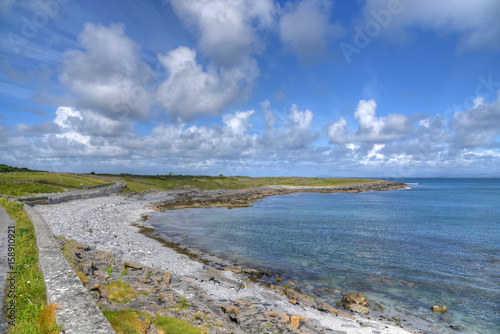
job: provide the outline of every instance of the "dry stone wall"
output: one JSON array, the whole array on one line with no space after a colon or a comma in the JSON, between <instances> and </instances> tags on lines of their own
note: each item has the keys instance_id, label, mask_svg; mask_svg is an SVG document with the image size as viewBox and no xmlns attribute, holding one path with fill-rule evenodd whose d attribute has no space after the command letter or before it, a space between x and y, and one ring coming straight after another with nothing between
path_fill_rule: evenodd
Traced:
<instances>
[{"instance_id":1,"label":"dry stone wall","mask_svg":"<svg viewBox=\"0 0 500 334\"><path fill-rule=\"evenodd\" d=\"M55 204L77 200L84 199L106 196L112 195L117 193L126 188L126 184L121 182L117 182L113 185L105 188L100 188L96 190L89 191L73 192L46 196L48 197L48 204Z\"/></svg>"}]
</instances>

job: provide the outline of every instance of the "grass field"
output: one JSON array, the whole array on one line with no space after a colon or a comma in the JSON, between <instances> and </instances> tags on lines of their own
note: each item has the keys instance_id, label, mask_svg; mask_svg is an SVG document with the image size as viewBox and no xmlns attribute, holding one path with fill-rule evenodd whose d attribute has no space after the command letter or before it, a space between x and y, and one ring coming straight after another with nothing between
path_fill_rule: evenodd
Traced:
<instances>
[{"instance_id":1,"label":"grass field","mask_svg":"<svg viewBox=\"0 0 500 334\"><path fill-rule=\"evenodd\" d=\"M66 189L82 189L82 186L93 186L110 182L108 181L88 176L80 175L76 176L71 174L61 173L33 172L10 172L8 173L0 173L0 194L15 196L27 196L31 194L48 193L53 193L62 192ZM33 183L23 182L24 183L13 182L9 182L13 180L28 180L33 181Z\"/></svg>"},{"instance_id":2,"label":"grass field","mask_svg":"<svg viewBox=\"0 0 500 334\"><path fill-rule=\"evenodd\" d=\"M207 189L238 189L273 185L292 186L325 187L323 186L339 186L351 184L372 183L376 181L372 179L325 178L287 177L259 177L255 178L240 176L229 177L219 176L126 176L117 178L127 182L128 189L124 192L139 192L151 189L162 189L166 190L171 189L194 188Z\"/></svg>"},{"instance_id":3,"label":"grass field","mask_svg":"<svg viewBox=\"0 0 500 334\"><path fill-rule=\"evenodd\" d=\"M41 181L48 184L63 187L73 188L77 189L83 186L91 186L110 182L103 180L83 175L75 175L64 173L31 172L23 173L17 173L0 173L0 180L8 180L17 179L28 180Z\"/></svg>"},{"instance_id":4,"label":"grass field","mask_svg":"<svg viewBox=\"0 0 500 334\"><path fill-rule=\"evenodd\" d=\"M0 181L0 194L3 194L13 196L28 196L32 194L55 193L62 192L61 188L38 183L20 183L4 182Z\"/></svg>"}]
</instances>

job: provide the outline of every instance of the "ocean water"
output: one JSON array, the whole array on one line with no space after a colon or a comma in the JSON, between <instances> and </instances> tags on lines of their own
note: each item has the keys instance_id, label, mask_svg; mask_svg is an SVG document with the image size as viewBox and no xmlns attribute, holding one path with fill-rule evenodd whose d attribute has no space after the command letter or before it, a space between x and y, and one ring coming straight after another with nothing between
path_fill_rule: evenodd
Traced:
<instances>
[{"instance_id":1,"label":"ocean water","mask_svg":"<svg viewBox=\"0 0 500 334\"><path fill-rule=\"evenodd\" d=\"M331 294L331 290L364 293L374 306L376 302L384 308L383 312L372 312L372 316L399 317L406 324L434 333L500 333L500 179L475 179L425 178L396 180L409 183L412 189L352 194L343 193L325 194L303 193L268 197L255 203L254 207L229 209L221 208L176 210L153 214L149 220L157 230L170 236L173 240L244 266L271 269L284 277L284 282L293 281L304 292L312 295L320 293L320 298L333 304L342 297L339 293ZM443 314L435 314L430 311L430 305L446 305L449 311Z\"/></svg>"}]
</instances>

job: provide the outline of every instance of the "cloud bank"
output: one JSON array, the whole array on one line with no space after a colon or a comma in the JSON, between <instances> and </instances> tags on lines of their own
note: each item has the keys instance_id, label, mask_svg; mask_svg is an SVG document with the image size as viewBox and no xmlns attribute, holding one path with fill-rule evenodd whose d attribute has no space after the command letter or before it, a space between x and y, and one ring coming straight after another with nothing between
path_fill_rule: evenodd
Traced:
<instances>
[{"instance_id":1,"label":"cloud bank","mask_svg":"<svg viewBox=\"0 0 500 334\"><path fill-rule=\"evenodd\" d=\"M352 116L357 125L357 130L350 130L349 122L343 117L321 131L317 131L313 125L314 113L310 110L302 110L296 105L290 106L286 122L276 122L277 114L268 101L263 101L261 110L239 111L223 114L222 124L196 126L185 123L159 124L148 135L142 135L133 130L133 124L126 119L119 120L88 110L79 110L72 107L59 107L52 121L32 126L21 125L11 128L1 125L2 149L13 159L24 159L34 155L38 166L51 166L65 170L91 168L100 171L126 171L143 172L167 168L183 173L202 173L231 175L244 174L258 174L271 168L281 174L307 174L310 169L325 173L332 169L352 175L358 168L378 175L399 176L412 176L417 170L438 173L454 168L469 169L473 172L487 172L488 168L498 169L500 163L498 149L500 145L495 139L500 133L500 98L490 104L479 100L473 108L456 113L448 120L440 115L410 121L405 115L393 114L383 117L377 117L375 100L361 100ZM267 119L267 130L260 133L254 131L254 122L259 113ZM321 145L316 142L322 138L328 138L329 144ZM478 161L483 169L477 169Z\"/></svg>"}]
</instances>

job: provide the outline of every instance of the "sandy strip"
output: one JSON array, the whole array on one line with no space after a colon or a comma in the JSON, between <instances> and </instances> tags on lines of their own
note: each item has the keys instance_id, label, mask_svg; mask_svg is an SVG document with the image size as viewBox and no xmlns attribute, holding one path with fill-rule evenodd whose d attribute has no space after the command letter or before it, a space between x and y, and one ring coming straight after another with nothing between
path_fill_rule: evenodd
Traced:
<instances>
[{"instance_id":1,"label":"sandy strip","mask_svg":"<svg viewBox=\"0 0 500 334\"><path fill-rule=\"evenodd\" d=\"M140 233L139 228L133 225L148 226L147 221L143 221L142 216L153 213L152 209L148 206L156 202L167 200L181 191L171 191L128 196L118 195L70 202L53 205L46 205L36 206L36 210L42 214L52 230L53 234L75 239L83 243L96 247L96 249L113 253L119 256L124 261L130 261L170 271L173 274L192 279L207 292L212 299L223 302L239 299L248 300L254 305L274 311L284 311L308 318L318 326L350 334L375 333L410 333L410 331L394 326L359 317L356 321L331 315L312 308L306 308L289 303L288 300L265 288L260 284L250 284L246 282L247 288L237 290L229 281L243 282L240 276L227 271L221 273L227 277L227 281L223 283L208 281L209 273L202 263L192 260L186 256L179 253Z\"/></svg>"}]
</instances>

